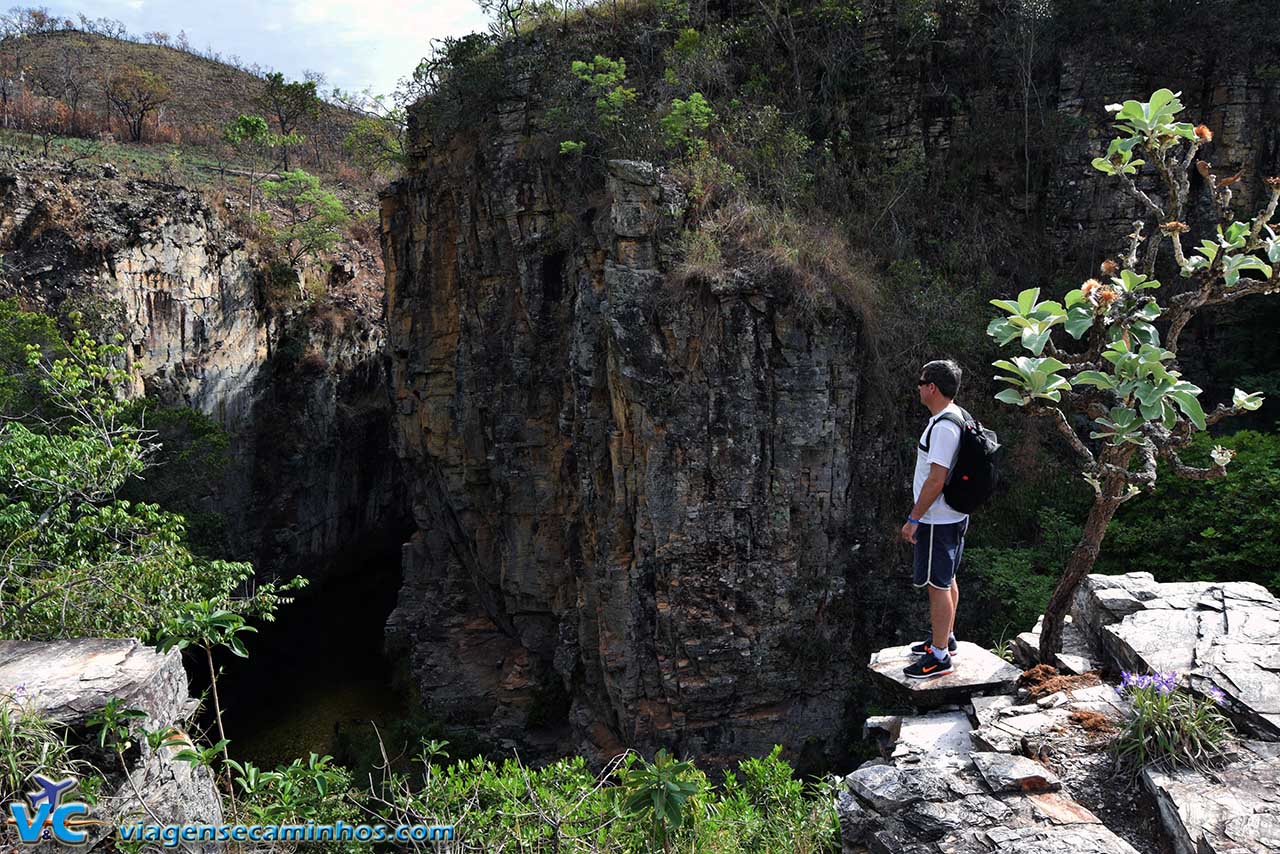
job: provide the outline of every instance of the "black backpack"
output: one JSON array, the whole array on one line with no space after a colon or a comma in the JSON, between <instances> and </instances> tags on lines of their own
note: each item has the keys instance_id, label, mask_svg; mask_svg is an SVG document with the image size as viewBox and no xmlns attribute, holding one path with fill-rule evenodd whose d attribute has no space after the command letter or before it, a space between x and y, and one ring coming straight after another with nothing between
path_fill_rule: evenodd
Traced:
<instances>
[{"instance_id":1,"label":"black backpack","mask_svg":"<svg viewBox=\"0 0 1280 854\"><path fill-rule=\"evenodd\" d=\"M920 450L928 451L934 425L944 419L960 427L960 439L956 459L943 490L943 495L948 505L959 512L970 513L987 501L994 492L999 476L999 460L1001 449L994 431L984 427L962 408L963 420L948 412L931 424Z\"/></svg>"}]
</instances>

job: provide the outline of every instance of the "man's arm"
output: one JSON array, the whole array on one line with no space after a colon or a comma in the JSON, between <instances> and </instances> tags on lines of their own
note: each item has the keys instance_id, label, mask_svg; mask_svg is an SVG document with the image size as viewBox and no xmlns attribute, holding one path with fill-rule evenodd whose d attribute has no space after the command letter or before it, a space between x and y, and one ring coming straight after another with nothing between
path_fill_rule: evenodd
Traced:
<instances>
[{"instance_id":1,"label":"man's arm","mask_svg":"<svg viewBox=\"0 0 1280 854\"><path fill-rule=\"evenodd\" d=\"M948 467L937 463L931 463L930 472L921 489L920 495L909 515L909 519L920 519L933 504L944 488L949 471ZM911 543L917 542L915 534L918 527L917 523L909 521L902 526L901 535L904 540Z\"/></svg>"}]
</instances>

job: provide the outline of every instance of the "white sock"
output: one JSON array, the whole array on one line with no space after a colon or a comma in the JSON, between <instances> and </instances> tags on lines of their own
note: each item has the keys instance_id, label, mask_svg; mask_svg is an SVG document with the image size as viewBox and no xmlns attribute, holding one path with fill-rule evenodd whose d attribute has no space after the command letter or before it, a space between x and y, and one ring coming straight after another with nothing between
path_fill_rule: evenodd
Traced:
<instances>
[{"instance_id":1,"label":"white sock","mask_svg":"<svg viewBox=\"0 0 1280 854\"><path fill-rule=\"evenodd\" d=\"M947 657L948 653L945 646L941 648L933 647L932 646L931 651L933 655L938 661L942 661Z\"/></svg>"},{"instance_id":2,"label":"white sock","mask_svg":"<svg viewBox=\"0 0 1280 854\"><path fill-rule=\"evenodd\" d=\"M955 641L955 636L954 632L950 632L949 635L949 641Z\"/></svg>"}]
</instances>

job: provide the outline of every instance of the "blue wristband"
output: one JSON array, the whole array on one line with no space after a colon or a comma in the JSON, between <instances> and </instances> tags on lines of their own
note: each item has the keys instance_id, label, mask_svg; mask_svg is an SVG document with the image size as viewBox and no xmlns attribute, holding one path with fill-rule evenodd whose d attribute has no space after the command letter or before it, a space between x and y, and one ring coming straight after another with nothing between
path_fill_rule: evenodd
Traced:
<instances>
[{"instance_id":1,"label":"blue wristband","mask_svg":"<svg viewBox=\"0 0 1280 854\"><path fill-rule=\"evenodd\" d=\"M910 523L914 523L918 525L922 523L920 519L917 519L909 517L907 521Z\"/></svg>"}]
</instances>

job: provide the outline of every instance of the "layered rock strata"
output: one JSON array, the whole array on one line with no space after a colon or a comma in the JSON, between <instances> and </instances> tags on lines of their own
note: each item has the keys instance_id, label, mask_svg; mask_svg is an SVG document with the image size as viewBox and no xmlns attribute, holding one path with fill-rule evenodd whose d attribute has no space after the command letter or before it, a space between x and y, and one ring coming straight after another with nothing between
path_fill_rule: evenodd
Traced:
<instances>
[{"instance_id":1,"label":"layered rock strata","mask_svg":"<svg viewBox=\"0 0 1280 854\"><path fill-rule=\"evenodd\" d=\"M127 365L137 369L135 394L147 394L165 404L188 406L215 419L230 434L230 462L222 479L204 484L204 508L226 517L235 558L253 559L270 573L320 575L339 553L376 532L400 529L404 515L394 457L389 450L380 257L359 245L347 245L331 268L327 294L304 308L279 309L266 299L259 259L196 190L161 183L123 179L111 165L66 165L16 157L0 168L0 296L18 295L25 308L56 314L79 309L92 329L123 334Z\"/></svg>"},{"instance_id":2,"label":"layered rock strata","mask_svg":"<svg viewBox=\"0 0 1280 854\"><path fill-rule=\"evenodd\" d=\"M835 748L854 669L843 665L871 624L892 618L893 608L878 607L891 591L859 591L879 577L877 519L890 450L864 406L865 365L858 317L846 313L826 323L803 311L785 284L740 272L707 283L675 284L666 265L683 199L659 171L644 163L613 162L605 185L576 197L545 162L521 155L514 130L484 142L432 153L384 198L389 330L399 449L413 486L417 532L404 551L404 587L388 633L409 658L415 683L433 709L510 739L561 738L591 755L667 744L713 765L781 743L792 753ZM568 711L569 733L541 733L538 726ZM503 122L519 128L522 113L511 108Z\"/></svg>"}]
</instances>

